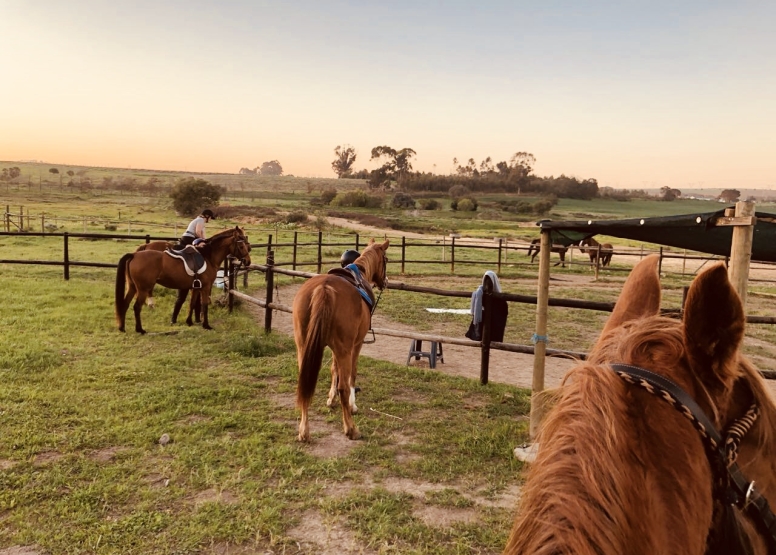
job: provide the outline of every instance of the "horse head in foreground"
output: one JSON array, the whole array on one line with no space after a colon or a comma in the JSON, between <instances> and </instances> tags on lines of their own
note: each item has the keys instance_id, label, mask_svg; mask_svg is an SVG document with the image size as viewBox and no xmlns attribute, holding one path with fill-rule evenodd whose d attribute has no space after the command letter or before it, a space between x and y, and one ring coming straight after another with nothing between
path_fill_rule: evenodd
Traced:
<instances>
[{"instance_id":1,"label":"horse head in foreground","mask_svg":"<svg viewBox=\"0 0 776 555\"><path fill-rule=\"evenodd\" d=\"M724 554L776 554L776 519L769 508L776 500L776 408L757 369L740 353L745 323L744 311L721 263L698 275L689 289L682 321L659 317L660 293L656 255L640 261L629 276L614 310L588 359L567 373L556 404L546 418L539 435L539 452L529 471L518 514L506 548L508 554L644 555L676 553L685 555Z\"/></svg>"},{"instance_id":2,"label":"horse head in foreground","mask_svg":"<svg viewBox=\"0 0 776 555\"><path fill-rule=\"evenodd\" d=\"M199 250L207 265L201 273L193 276L189 274L183 262L159 250L148 249L126 254L119 260L115 286L115 312L119 330L125 331L126 313L133 298L138 295L133 307L135 319L135 328L138 333L145 333L140 316L143 304L157 283L168 288L188 291L190 289L199 296L202 308L203 328L212 329L208 321L208 306L210 302L210 292L219 267L228 255L238 259L244 264L250 264L250 245L243 229L236 227L213 235ZM174 310L173 320L175 319L186 297L179 294ZM191 326L191 313L187 322Z\"/></svg>"},{"instance_id":3,"label":"horse head in foreground","mask_svg":"<svg viewBox=\"0 0 776 555\"><path fill-rule=\"evenodd\" d=\"M353 275L353 281L339 269L334 273L317 275L305 282L295 296L293 304L294 337L297 348L299 372L297 392L297 404L301 410L298 439L302 441L309 441L308 411L315 389L323 357L324 347L329 346L332 352L331 381L327 404L330 408L338 394L342 412L344 434L352 440L361 437L352 416L358 411L355 400L357 368L357 363L364 338L371 326L371 313L375 302L371 292L371 283L383 290L387 283L386 271L387 259L385 254L390 242L378 243L371 241L355 262L347 267ZM358 275L364 278L359 283Z\"/></svg>"}]
</instances>

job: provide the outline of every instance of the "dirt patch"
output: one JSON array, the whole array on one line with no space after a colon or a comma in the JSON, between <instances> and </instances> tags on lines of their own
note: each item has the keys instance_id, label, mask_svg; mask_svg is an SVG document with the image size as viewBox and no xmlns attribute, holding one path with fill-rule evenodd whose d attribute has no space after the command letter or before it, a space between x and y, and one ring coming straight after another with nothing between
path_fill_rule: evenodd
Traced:
<instances>
[{"instance_id":1,"label":"dirt patch","mask_svg":"<svg viewBox=\"0 0 776 555\"><path fill-rule=\"evenodd\" d=\"M37 547L33 546L15 546L7 548L0 550L0 555L44 555L45 552Z\"/></svg>"},{"instance_id":2,"label":"dirt patch","mask_svg":"<svg viewBox=\"0 0 776 555\"><path fill-rule=\"evenodd\" d=\"M33 466L42 466L55 463L60 460L64 456L60 453L55 451L49 451L35 455L33 462Z\"/></svg>"},{"instance_id":3,"label":"dirt patch","mask_svg":"<svg viewBox=\"0 0 776 555\"><path fill-rule=\"evenodd\" d=\"M218 490L214 488L210 488L195 495L190 499L196 507L206 503L220 503L228 505L234 504L238 502L238 498L233 494L226 490Z\"/></svg>"},{"instance_id":4,"label":"dirt patch","mask_svg":"<svg viewBox=\"0 0 776 555\"><path fill-rule=\"evenodd\" d=\"M471 523L477 521L477 513L475 509L458 508L444 508L433 505L423 504L417 504L413 509L413 514L428 526L436 528L445 528L458 523Z\"/></svg>"},{"instance_id":5,"label":"dirt patch","mask_svg":"<svg viewBox=\"0 0 776 555\"><path fill-rule=\"evenodd\" d=\"M335 520L325 520L317 510L309 510L302 515L300 524L287 532L288 536L296 542L300 553L306 554L329 555L372 555L378 552L360 546L352 532L339 522Z\"/></svg>"},{"instance_id":6,"label":"dirt patch","mask_svg":"<svg viewBox=\"0 0 776 555\"><path fill-rule=\"evenodd\" d=\"M17 464L15 461L9 460L0 460L0 470L8 470L12 468Z\"/></svg>"},{"instance_id":7,"label":"dirt patch","mask_svg":"<svg viewBox=\"0 0 776 555\"><path fill-rule=\"evenodd\" d=\"M127 448L114 446L95 451L89 456L95 461L105 463L112 461L117 455L123 452L127 451Z\"/></svg>"}]
</instances>

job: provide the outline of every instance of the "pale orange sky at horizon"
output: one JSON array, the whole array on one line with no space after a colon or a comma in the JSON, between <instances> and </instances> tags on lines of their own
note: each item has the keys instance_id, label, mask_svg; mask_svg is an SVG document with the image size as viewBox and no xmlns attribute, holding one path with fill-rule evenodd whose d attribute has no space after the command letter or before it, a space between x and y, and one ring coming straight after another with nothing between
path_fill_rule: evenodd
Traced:
<instances>
[{"instance_id":1,"label":"pale orange sky at horizon","mask_svg":"<svg viewBox=\"0 0 776 555\"><path fill-rule=\"evenodd\" d=\"M451 173L453 158L507 160L518 150L534 154L536 175L571 175L615 187L776 188L776 106L776 39L771 31L776 20L776 6L759 1L730 5L720 2L655 3L641 7L614 6L601 2L549 2L539 6L521 2L450 2L447 6L400 1L387 6L370 2L254 2L231 0L215 4L203 1L138 2L85 0L71 2L0 0L0 70L15 77L0 88L0 160L38 160L59 164L231 173L277 158L288 175L332 177L333 147L347 143L358 149L357 169L377 167L368 154L377 145L415 149L414 170Z\"/></svg>"}]
</instances>

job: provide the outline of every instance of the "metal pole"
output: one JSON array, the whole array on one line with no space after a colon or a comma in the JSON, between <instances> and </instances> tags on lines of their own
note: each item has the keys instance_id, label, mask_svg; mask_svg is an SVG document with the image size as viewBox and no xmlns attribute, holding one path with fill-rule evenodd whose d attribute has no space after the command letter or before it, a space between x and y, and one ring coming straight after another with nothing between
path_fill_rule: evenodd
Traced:
<instances>
[{"instance_id":1,"label":"metal pole","mask_svg":"<svg viewBox=\"0 0 776 555\"><path fill-rule=\"evenodd\" d=\"M235 288L234 262L231 256L228 260L228 273L227 271L228 282L227 280L229 292L228 299L228 309L229 313L232 313L234 304L234 296L232 292Z\"/></svg>"},{"instance_id":2,"label":"metal pole","mask_svg":"<svg viewBox=\"0 0 776 555\"><path fill-rule=\"evenodd\" d=\"M498 275L501 275L502 252L502 240L503 239L499 238L498 243L498 256L497 271Z\"/></svg>"},{"instance_id":3,"label":"metal pole","mask_svg":"<svg viewBox=\"0 0 776 555\"><path fill-rule=\"evenodd\" d=\"M402 235L401 254L401 274L404 275L405 273L405 263L406 241L406 237Z\"/></svg>"},{"instance_id":4,"label":"metal pole","mask_svg":"<svg viewBox=\"0 0 776 555\"><path fill-rule=\"evenodd\" d=\"M298 237L298 233L296 230L294 233L293 245L292 262L292 269L295 270L297 269L297 249Z\"/></svg>"},{"instance_id":5,"label":"metal pole","mask_svg":"<svg viewBox=\"0 0 776 555\"><path fill-rule=\"evenodd\" d=\"M529 432L531 439L536 439L544 413L544 397L540 394L544 391L545 368L545 357L547 345L547 331L549 288L551 243L549 230L541 230L540 257L537 292L537 317L534 338L535 343L532 388L530 423Z\"/></svg>"},{"instance_id":6,"label":"metal pole","mask_svg":"<svg viewBox=\"0 0 776 555\"><path fill-rule=\"evenodd\" d=\"M323 235L322 231L318 231L318 240L317 249L318 249L317 256L317 273L321 274L322 262L322 235Z\"/></svg>"},{"instance_id":7,"label":"metal pole","mask_svg":"<svg viewBox=\"0 0 776 555\"><path fill-rule=\"evenodd\" d=\"M69 238L68 232L64 232L64 279L69 280L69 251L68 236Z\"/></svg>"},{"instance_id":8,"label":"metal pole","mask_svg":"<svg viewBox=\"0 0 776 555\"><path fill-rule=\"evenodd\" d=\"M451 273L455 273L455 237L451 237Z\"/></svg>"}]
</instances>

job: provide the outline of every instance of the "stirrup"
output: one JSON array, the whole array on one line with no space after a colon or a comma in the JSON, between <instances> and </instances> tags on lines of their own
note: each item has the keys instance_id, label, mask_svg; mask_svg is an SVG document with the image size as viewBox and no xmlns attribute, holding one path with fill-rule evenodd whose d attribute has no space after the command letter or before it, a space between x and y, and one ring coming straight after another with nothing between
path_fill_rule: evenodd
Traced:
<instances>
[{"instance_id":1,"label":"stirrup","mask_svg":"<svg viewBox=\"0 0 776 555\"><path fill-rule=\"evenodd\" d=\"M367 338L370 331L372 335L372 340L370 340L364 339L362 343L365 344L371 344L376 342L376 338L373 329L370 328L367 333Z\"/></svg>"},{"instance_id":2,"label":"stirrup","mask_svg":"<svg viewBox=\"0 0 776 555\"><path fill-rule=\"evenodd\" d=\"M192 285L192 289L193 289L197 290L202 288L202 283L200 279L196 278L193 281Z\"/></svg>"}]
</instances>

